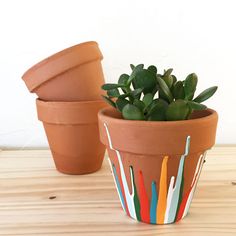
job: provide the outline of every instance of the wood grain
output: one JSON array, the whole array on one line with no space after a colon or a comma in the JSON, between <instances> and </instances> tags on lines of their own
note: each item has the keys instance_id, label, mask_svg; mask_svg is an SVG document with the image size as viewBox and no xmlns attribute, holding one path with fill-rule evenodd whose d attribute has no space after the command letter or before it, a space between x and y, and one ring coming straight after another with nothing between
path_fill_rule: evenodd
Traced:
<instances>
[{"instance_id":1,"label":"wood grain","mask_svg":"<svg viewBox=\"0 0 236 236\"><path fill-rule=\"evenodd\" d=\"M49 150L9 151L0 151L0 235L59 235L97 235L102 236L109 235L173 235L177 236L206 235L210 236L227 235L236 235L236 146L219 146L209 151L207 157L196 193L188 216L179 223L170 225L160 226L138 223L125 215L121 208L107 161L105 159L102 169L94 174L79 176L70 176L58 173L55 169Z\"/></svg>"}]
</instances>

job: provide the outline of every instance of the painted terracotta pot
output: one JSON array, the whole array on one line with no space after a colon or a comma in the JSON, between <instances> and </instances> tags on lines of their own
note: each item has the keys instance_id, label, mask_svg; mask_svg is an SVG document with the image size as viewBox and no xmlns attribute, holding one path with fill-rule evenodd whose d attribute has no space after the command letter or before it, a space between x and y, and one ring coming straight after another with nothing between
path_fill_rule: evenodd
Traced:
<instances>
[{"instance_id":1,"label":"painted terracotta pot","mask_svg":"<svg viewBox=\"0 0 236 236\"><path fill-rule=\"evenodd\" d=\"M122 206L127 215L139 221L154 224L168 224L181 220L188 212L189 208L201 171L206 151L214 145L218 117L216 112L210 109L203 111L194 113L191 120L181 121L165 121L161 122L151 121L136 121L124 120L116 110L109 108L105 108L99 112L99 119L100 139L107 147L109 156L109 160L119 196Z\"/></svg>"},{"instance_id":2,"label":"painted terracotta pot","mask_svg":"<svg viewBox=\"0 0 236 236\"><path fill-rule=\"evenodd\" d=\"M104 84L104 79L101 62L103 56L96 42L86 42L66 49L49 57L30 68L22 77L30 92L36 93L40 99L48 101L78 101L101 100L101 95L103 92L100 85Z\"/></svg>"},{"instance_id":3,"label":"painted terracotta pot","mask_svg":"<svg viewBox=\"0 0 236 236\"><path fill-rule=\"evenodd\" d=\"M100 101L74 102L47 102L37 99L36 102L38 115L38 119L43 122L44 127L57 170L63 173L70 174L85 174L94 172L100 169L104 157L105 147L99 140L99 136L97 114L100 109L107 106L106 102Z\"/></svg>"}]
</instances>

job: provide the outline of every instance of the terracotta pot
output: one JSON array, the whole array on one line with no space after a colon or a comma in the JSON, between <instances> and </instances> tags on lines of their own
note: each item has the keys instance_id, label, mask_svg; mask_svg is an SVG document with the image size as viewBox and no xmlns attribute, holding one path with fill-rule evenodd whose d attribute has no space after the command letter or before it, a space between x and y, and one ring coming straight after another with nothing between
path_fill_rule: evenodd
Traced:
<instances>
[{"instance_id":1,"label":"terracotta pot","mask_svg":"<svg viewBox=\"0 0 236 236\"><path fill-rule=\"evenodd\" d=\"M105 108L99 112L99 119L100 139L107 147L114 178L123 209L127 214L133 218L143 222L155 224L166 224L175 222L180 220L187 214L200 174L206 152L210 148L214 145L218 117L216 112L210 109L196 113L191 117L194 119L183 121L165 121L161 122L153 121L132 121L122 119L119 113L113 109L109 108Z\"/></svg>"},{"instance_id":2,"label":"terracotta pot","mask_svg":"<svg viewBox=\"0 0 236 236\"><path fill-rule=\"evenodd\" d=\"M103 92L100 85L104 84L104 79L101 62L103 56L96 42L86 42L66 49L49 57L30 68L22 77L30 92L36 93L40 99L51 101L76 101L97 100L101 100L101 95Z\"/></svg>"},{"instance_id":3,"label":"terracotta pot","mask_svg":"<svg viewBox=\"0 0 236 236\"><path fill-rule=\"evenodd\" d=\"M100 109L107 106L106 102L100 101L74 102L47 102L37 99L36 102L38 115L38 119L43 122L44 127L51 150L57 170L63 173L70 174L85 174L94 172L100 169L104 157L105 147L99 140L97 114Z\"/></svg>"}]
</instances>

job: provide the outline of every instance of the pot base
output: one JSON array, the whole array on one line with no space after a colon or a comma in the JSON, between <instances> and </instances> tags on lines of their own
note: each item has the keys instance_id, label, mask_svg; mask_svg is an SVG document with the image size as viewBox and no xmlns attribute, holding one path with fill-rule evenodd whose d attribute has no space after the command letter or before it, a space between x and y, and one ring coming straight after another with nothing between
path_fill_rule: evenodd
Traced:
<instances>
[{"instance_id":1,"label":"pot base","mask_svg":"<svg viewBox=\"0 0 236 236\"><path fill-rule=\"evenodd\" d=\"M79 155L77 158L73 157L65 156L59 154L51 150L54 161L56 168L58 171L64 174L75 175L81 175L93 173L97 171L101 168L102 164L103 156L104 158L104 153L97 155L96 159L102 161L97 162L94 166L94 162L92 163L88 163L92 161L85 161L88 160L92 160L95 158L91 158L89 155L86 159L83 155L83 157L82 159Z\"/></svg>"}]
</instances>

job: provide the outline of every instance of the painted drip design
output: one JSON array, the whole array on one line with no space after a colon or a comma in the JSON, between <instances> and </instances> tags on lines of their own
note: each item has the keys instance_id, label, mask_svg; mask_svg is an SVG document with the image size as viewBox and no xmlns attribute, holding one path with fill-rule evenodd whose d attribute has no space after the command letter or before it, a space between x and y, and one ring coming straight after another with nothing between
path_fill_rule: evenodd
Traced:
<instances>
[{"instance_id":1,"label":"painted drip design","mask_svg":"<svg viewBox=\"0 0 236 236\"><path fill-rule=\"evenodd\" d=\"M107 124L104 123L108 139L110 149L115 151L118 160L121 178L119 179L115 165L108 158L113 175L114 180L123 210L134 219L148 223L155 224L169 224L180 220L187 215L201 171L204 161L206 152L199 157L194 176L189 191L183 196L183 190L184 180L183 175L185 158L188 157L190 145L190 135L186 139L185 151L180 159L177 176L172 176L168 187L167 179L168 161L169 157L165 155L162 161L161 171L159 183L159 194L157 191L156 182L152 180L151 186L152 194L150 204L144 183L143 173L139 169L138 176L138 180L135 181L133 167L130 166L131 193L130 193L121 157L120 152L113 148L111 139ZM135 182L139 185L140 192L138 196Z\"/></svg>"}]
</instances>

